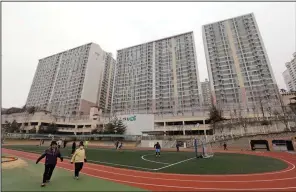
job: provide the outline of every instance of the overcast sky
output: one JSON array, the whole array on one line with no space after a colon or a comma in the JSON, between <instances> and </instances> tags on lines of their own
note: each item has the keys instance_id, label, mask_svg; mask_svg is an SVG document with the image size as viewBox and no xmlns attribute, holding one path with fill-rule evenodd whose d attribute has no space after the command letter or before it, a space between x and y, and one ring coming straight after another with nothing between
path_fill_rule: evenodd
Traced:
<instances>
[{"instance_id":1,"label":"overcast sky","mask_svg":"<svg viewBox=\"0 0 296 192\"><path fill-rule=\"evenodd\" d=\"M105 51L112 52L116 57L116 50L149 41L190 31L194 31L200 80L207 78L207 71L202 39L201 27L205 24L253 12L256 18L279 87L285 88L282 73L285 69L285 62L291 60L296 44L295 33L296 19L296 3L260 3L256 2L232 3L213 3L197 2L191 3L187 2L181 3L171 2L161 3L135 2L123 3L115 2L63 3L59 2L55 3L16 3L2 2L2 107L22 107L25 103L39 59L81 45L91 42L98 43Z\"/></svg>"}]
</instances>

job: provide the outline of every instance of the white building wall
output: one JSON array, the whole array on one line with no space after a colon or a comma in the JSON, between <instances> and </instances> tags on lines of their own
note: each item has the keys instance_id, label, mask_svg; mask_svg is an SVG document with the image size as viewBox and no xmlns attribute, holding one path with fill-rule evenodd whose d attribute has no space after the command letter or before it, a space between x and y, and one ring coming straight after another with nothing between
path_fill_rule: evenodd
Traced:
<instances>
[{"instance_id":1,"label":"white building wall","mask_svg":"<svg viewBox=\"0 0 296 192\"><path fill-rule=\"evenodd\" d=\"M285 65L287 69L284 73L286 73L282 75L284 75L285 83L287 84L288 82L287 88L290 88L290 91L292 87L292 90L296 91L296 51L293 55L293 59L289 62L288 61ZM287 71L289 72L286 72Z\"/></svg>"},{"instance_id":2,"label":"white building wall","mask_svg":"<svg viewBox=\"0 0 296 192\"><path fill-rule=\"evenodd\" d=\"M126 126L127 126L125 135L142 135L142 131L153 131L154 129L154 115L150 114L132 114L130 115L122 115L118 116L118 119L121 119Z\"/></svg>"},{"instance_id":3,"label":"white building wall","mask_svg":"<svg viewBox=\"0 0 296 192\"><path fill-rule=\"evenodd\" d=\"M104 68L104 56L105 52L101 49L99 45L95 44L91 44L90 50L89 53L88 60L86 68L85 77L82 91L81 98L90 102L95 103L97 102L97 97L99 89L100 81L102 77L102 72Z\"/></svg>"},{"instance_id":4,"label":"white building wall","mask_svg":"<svg viewBox=\"0 0 296 192\"><path fill-rule=\"evenodd\" d=\"M283 76L286 86L286 87L288 91L295 90L296 90L295 87L296 89L294 82L293 84L293 79L291 77L288 69L283 72Z\"/></svg>"},{"instance_id":5,"label":"white building wall","mask_svg":"<svg viewBox=\"0 0 296 192\"><path fill-rule=\"evenodd\" d=\"M52 112L52 114L59 116L71 116L77 114L89 114L90 107L94 106L98 106L98 96L101 91L106 95L107 93L105 89L101 90L101 83L102 83L104 75L105 58L106 52L101 49L99 45L92 43L91 43L80 46L65 51L39 60L39 61L28 97L26 105L29 107L32 106L47 110ZM109 93L110 98L113 97Z\"/></svg>"}]
</instances>

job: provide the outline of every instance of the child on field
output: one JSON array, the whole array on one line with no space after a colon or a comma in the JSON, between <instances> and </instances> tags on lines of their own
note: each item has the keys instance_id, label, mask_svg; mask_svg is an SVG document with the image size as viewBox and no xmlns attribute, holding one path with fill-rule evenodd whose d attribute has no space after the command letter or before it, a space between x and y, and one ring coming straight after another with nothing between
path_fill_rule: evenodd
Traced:
<instances>
[{"instance_id":1,"label":"child on field","mask_svg":"<svg viewBox=\"0 0 296 192\"><path fill-rule=\"evenodd\" d=\"M87 162L86 157L85 151L84 147L83 142L80 142L78 150L77 148L71 159L71 164L73 164L74 162L75 167L74 174L74 178L77 179L79 178L79 174L83 167L84 162Z\"/></svg>"}]
</instances>

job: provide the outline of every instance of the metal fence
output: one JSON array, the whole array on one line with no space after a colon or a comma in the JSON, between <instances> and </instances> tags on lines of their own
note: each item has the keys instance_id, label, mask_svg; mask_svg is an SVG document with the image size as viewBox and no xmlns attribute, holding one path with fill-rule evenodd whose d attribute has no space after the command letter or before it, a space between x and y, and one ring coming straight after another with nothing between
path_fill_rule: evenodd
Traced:
<instances>
[{"instance_id":1,"label":"metal fence","mask_svg":"<svg viewBox=\"0 0 296 192\"><path fill-rule=\"evenodd\" d=\"M7 133L4 137L7 139L30 139L35 140L42 139L46 140L67 139L73 140L71 139L84 140L93 140L110 139L115 138L113 139L119 138L127 140L132 140L136 141L141 139L141 136L137 135L124 135L106 134L102 134L82 135L67 135L47 134L33 134L13 133Z\"/></svg>"}]
</instances>

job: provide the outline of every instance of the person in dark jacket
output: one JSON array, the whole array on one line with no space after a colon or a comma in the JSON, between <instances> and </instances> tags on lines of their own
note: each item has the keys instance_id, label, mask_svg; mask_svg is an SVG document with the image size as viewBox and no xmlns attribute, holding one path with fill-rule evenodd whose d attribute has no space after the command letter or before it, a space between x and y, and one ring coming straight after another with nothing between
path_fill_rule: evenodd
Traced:
<instances>
[{"instance_id":1,"label":"person in dark jacket","mask_svg":"<svg viewBox=\"0 0 296 192\"><path fill-rule=\"evenodd\" d=\"M73 155L76 149L76 141L74 141L72 145L72 150L71 155Z\"/></svg>"},{"instance_id":2,"label":"person in dark jacket","mask_svg":"<svg viewBox=\"0 0 296 192\"><path fill-rule=\"evenodd\" d=\"M64 140L63 144L63 148L66 148L66 146L68 142L69 141Z\"/></svg>"},{"instance_id":3,"label":"person in dark jacket","mask_svg":"<svg viewBox=\"0 0 296 192\"><path fill-rule=\"evenodd\" d=\"M223 144L224 150L229 150L227 148L227 144L225 143Z\"/></svg>"},{"instance_id":4,"label":"person in dark jacket","mask_svg":"<svg viewBox=\"0 0 296 192\"><path fill-rule=\"evenodd\" d=\"M119 145L119 141L117 140L115 143L116 151L118 149Z\"/></svg>"},{"instance_id":5,"label":"person in dark jacket","mask_svg":"<svg viewBox=\"0 0 296 192\"><path fill-rule=\"evenodd\" d=\"M43 176L43 180L41 186L44 187L45 185L45 183L49 183L53 172L57 163L57 158L60 158L61 162L63 161L63 158L59 150L58 150L56 141L52 141L49 149L46 149L44 153L37 159L36 164L45 157L45 168Z\"/></svg>"},{"instance_id":6,"label":"person in dark jacket","mask_svg":"<svg viewBox=\"0 0 296 192\"><path fill-rule=\"evenodd\" d=\"M179 151L180 143L178 142L176 142L176 147L178 153Z\"/></svg>"},{"instance_id":7,"label":"person in dark jacket","mask_svg":"<svg viewBox=\"0 0 296 192\"><path fill-rule=\"evenodd\" d=\"M156 151L156 157L160 157L160 151L161 147L158 141L154 146L154 147Z\"/></svg>"}]
</instances>

